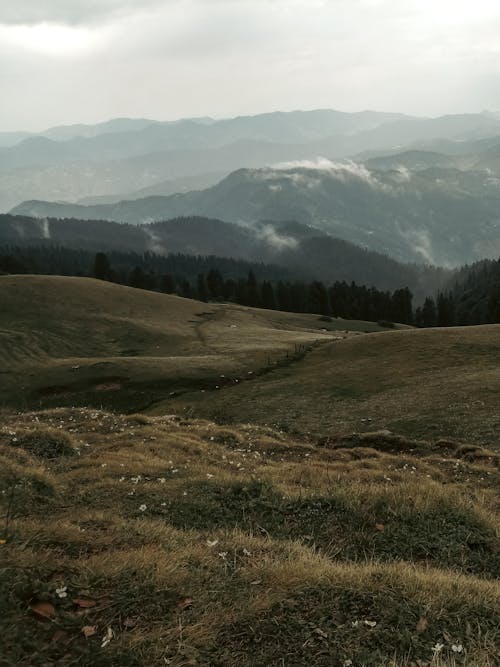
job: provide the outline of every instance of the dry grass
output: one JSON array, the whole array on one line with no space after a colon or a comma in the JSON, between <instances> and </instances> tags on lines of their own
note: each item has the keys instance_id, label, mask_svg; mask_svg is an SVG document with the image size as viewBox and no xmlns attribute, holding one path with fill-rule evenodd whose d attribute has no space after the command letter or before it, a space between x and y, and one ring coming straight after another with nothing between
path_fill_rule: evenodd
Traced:
<instances>
[{"instance_id":1,"label":"dry grass","mask_svg":"<svg viewBox=\"0 0 500 667\"><path fill-rule=\"evenodd\" d=\"M498 363L500 352L500 325L477 327L400 331L353 337L326 344L315 350L291 369L285 368L236 387L222 387L220 392L202 393L195 391L158 406L158 410L176 411L207 418L214 416L238 423L252 415L252 420L288 430L325 437L356 432L388 430L415 439L436 439L446 437L468 443L498 447L500 384L500 370Z\"/></svg>"},{"instance_id":2,"label":"dry grass","mask_svg":"<svg viewBox=\"0 0 500 667\"><path fill-rule=\"evenodd\" d=\"M227 665L326 666L347 664L373 666L494 667L500 651L500 519L498 511L499 461L475 450L473 457L455 442L415 442L378 433L317 443L258 425L220 426L210 422L172 417L121 416L96 410L75 408L6 415L0 434L0 497L4 514L9 512L9 527L1 524L0 621L3 644L2 665ZM9 443L22 432L46 429L68 434L80 455L42 460ZM53 606L54 614L49 620L32 612L43 601ZM96 628L86 640L83 627ZM109 627L113 637L103 646Z\"/></svg>"},{"instance_id":3,"label":"dry grass","mask_svg":"<svg viewBox=\"0 0 500 667\"><path fill-rule=\"evenodd\" d=\"M372 323L337 320L322 323L317 316L274 312L227 304L206 304L174 296L139 290L91 279L47 276L0 276L0 363L0 405L24 408L54 407L62 405L84 405L106 406L122 412L131 412L170 395L195 388L213 389L248 378L248 373L270 368L293 355L297 347L348 335L346 331L379 331L380 327Z\"/></svg>"}]
</instances>

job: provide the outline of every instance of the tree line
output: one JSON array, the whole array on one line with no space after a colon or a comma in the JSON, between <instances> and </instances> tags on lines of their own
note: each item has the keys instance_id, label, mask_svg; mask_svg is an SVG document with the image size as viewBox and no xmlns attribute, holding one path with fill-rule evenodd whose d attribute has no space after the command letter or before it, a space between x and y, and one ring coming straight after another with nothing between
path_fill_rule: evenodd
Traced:
<instances>
[{"instance_id":1,"label":"tree line","mask_svg":"<svg viewBox=\"0 0 500 667\"><path fill-rule=\"evenodd\" d=\"M455 284L451 289L438 293L436 297L427 297L422 305L414 309L412 292L406 287L390 292L345 281L338 281L329 285L277 266L253 263L228 258L193 256L178 254L165 256L152 253L93 252L53 246L12 247L0 247L0 273L24 273L89 276L138 288L157 291L205 301L227 301L247 306L301 313L316 313L320 315L372 321L399 322L421 327L448 326L500 322L500 260L482 262L457 272Z\"/></svg>"}]
</instances>

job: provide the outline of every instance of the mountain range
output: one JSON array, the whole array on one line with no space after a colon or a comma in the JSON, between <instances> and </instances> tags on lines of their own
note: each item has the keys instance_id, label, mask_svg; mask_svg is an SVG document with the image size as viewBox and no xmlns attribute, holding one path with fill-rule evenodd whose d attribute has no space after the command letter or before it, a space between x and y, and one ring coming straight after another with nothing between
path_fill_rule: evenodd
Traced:
<instances>
[{"instance_id":1,"label":"mountain range","mask_svg":"<svg viewBox=\"0 0 500 667\"><path fill-rule=\"evenodd\" d=\"M199 255L240 259L250 262L260 262L285 268L301 279L319 279L329 283L339 280L352 281L362 284L373 285L380 289L393 290L408 284L418 300L433 292L450 278L450 272L441 269L400 263L382 254L364 249L343 240L334 238L317 229L294 222L263 222L250 226L231 224L220 220L197 217L182 218L142 225L121 224L102 220L53 219L49 218L38 219L22 216L0 215L0 244L6 253L9 246L28 246L49 245L77 249L142 253Z\"/></svg>"},{"instance_id":2,"label":"mountain range","mask_svg":"<svg viewBox=\"0 0 500 667\"><path fill-rule=\"evenodd\" d=\"M283 161L313 159L322 156L333 159L400 150L404 147L431 149L437 141L441 152L468 150L483 140L500 142L500 120L494 113L468 114L435 118L419 118L395 113L365 112L347 113L331 110L279 112L219 120L204 118L165 122L143 119L117 119L91 126L80 125L54 128L35 135L24 133L0 133L0 211L6 211L25 200L36 199L75 201L90 197L135 198L141 189L160 186L159 194L172 194L176 179L193 179L190 188L206 187L208 175L216 173L220 178L239 168L259 168ZM163 182L167 191L160 191Z\"/></svg>"},{"instance_id":3,"label":"mountain range","mask_svg":"<svg viewBox=\"0 0 500 667\"><path fill-rule=\"evenodd\" d=\"M487 257L500 255L500 178L486 171L462 171L454 167L433 167L410 171L404 164L376 170L354 162L335 162L321 160L313 163L303 162L285 164L280 167L254 170L240 169L206 190L166 196L155 196L109 204L88 206L34 201L25 202L12 210L12 214L39 217L103 219L136 224L192 215L216 218L249 226L268 220L277 222L291 220L319 229L322 233L389 255L402 262L419 262L447 266L455 266Z\"/></svg>"}]
</instances>

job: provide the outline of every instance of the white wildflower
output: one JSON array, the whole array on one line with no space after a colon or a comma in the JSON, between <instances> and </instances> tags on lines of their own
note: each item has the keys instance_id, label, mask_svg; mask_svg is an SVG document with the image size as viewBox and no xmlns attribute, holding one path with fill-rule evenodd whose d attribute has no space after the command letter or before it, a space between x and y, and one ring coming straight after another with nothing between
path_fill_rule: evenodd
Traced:
<instances>
[{"instance_id":1,"label":"white wildflower","mask_svg":"<svg viewBox=\"0 0 500 667\"><path fill-rule=\"evenodd\" d=\"M67 586L62 586L58 588L56 588L56 594L57 594L59 598L66 598L67 596Z\"/></svg>"},{"instance_id":2,"label":"white wildflower","mask_svg":"<svg viewBox=\"0 0 500 667\"><path fill-rule=\"evenodd\" d=\"M444 644L437 642L432 649L432 651L436 654L440 653L444 647Z\"/></svg>"},{"instance_id":3,"label":"white wildflower","mask_svg":"<svg viewBox=\"0 0 500 667\"><path fill-rule=\"evenodd\" d=\"M143 512L147 510L147 505L145 504L141 504L139 508L140 511Z\"/></svg>"},{"instance_id":4,"label":"white wildflower","mask_svg":"<svg viewBox=\"0 0 500 667\"><path fill-rule=\"evenodd\" d=\"M460 644L452 644L451 646L451 650L456 653L462 653L464 649L462 645Z\"/></svg>"}]
</instances>

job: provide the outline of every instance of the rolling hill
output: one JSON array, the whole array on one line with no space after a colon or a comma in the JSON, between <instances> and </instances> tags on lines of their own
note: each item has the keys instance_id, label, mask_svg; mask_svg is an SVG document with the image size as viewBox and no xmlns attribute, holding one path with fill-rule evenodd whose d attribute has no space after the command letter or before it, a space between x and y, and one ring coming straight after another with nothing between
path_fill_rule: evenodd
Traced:
<instances>
[{"instance_id":1,"label":"rolling hill","mask_svg":"<svg viewBox=\"0 0 500 667\"><path fill-rule=\"evenodd\" d=\"M251 309L229 304L207 304L178 297L139 290L92 279L45 276L0 276L1 311L0 316L0 359L3 367L0 376L0 401L4 404L55 405L66 399L71 404L95 401L100 405L118 398L120 407L144 406L155 397L183 390L195 384L220 385L267 367L270 363L289 355L293 356L297 348L336 336L338 330L381 330L377 325L336 320L326 324L314 316Z\"/></svg>"},{"instance_id":2,"label":"rolling hill","mask_svg":"<svg viewBox=\"0 0 500 667\"><path fill-rule=\"evenodd\" d=\"M500 648L500 591L498 395L500 391L498 326L383 332L375 325L197 302L80 278L0 276L0 399L2 404L0 434L0 619L4 664L68 664L141 667L145 665L281 665L400 667L496 667ZM145 414L130 413L149 404Z\"/></svg>"}]
</instances>

